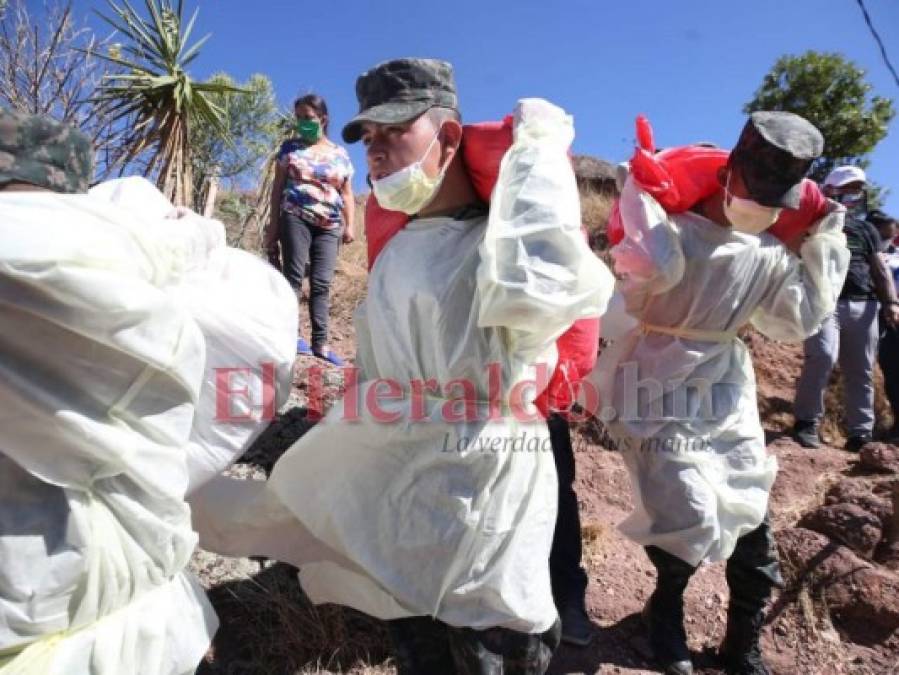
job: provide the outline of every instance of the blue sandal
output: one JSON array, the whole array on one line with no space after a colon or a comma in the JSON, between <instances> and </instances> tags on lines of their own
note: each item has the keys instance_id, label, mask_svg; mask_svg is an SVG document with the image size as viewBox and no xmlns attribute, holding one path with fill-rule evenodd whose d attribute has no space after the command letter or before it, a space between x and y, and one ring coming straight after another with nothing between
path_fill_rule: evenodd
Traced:
<instances>
[{"instance_id":1,"label":"blue sandal","mask_svg":"<svg viewBox=\"0 0 899 675\"><path fill-rule=\"evenodd\" d=\"M313 351L314 355L318 358L325 360L329 362L335 366L340 367L345 364L344 360L332 350L330 348L325 352L321 352Z\"/></svg>"},{"instance_id":2,"label":"blue sandal","mask_svg":"<svg viewBox=\"0 0 899 675\"><path fill-rule=\"evenodd\" d=\"M312 349L303 337L298 337L296 344L296 353L299 355L313 355Z\"/></svg>"}]
</instances>

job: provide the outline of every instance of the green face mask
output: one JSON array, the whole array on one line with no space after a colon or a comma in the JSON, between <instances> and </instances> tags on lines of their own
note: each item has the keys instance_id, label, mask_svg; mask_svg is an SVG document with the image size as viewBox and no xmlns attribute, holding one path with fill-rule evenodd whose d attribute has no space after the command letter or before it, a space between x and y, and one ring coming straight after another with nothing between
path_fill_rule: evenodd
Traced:
<instances>
[{"instance_id":1,"label":"green face mask","mask_svg":"<svg viewBox=\"0 0 899 675\"><path fill-rule=\"evenodd\" d=\"M321 136L322 131L320 122L316 120L310 120L305 119L296 121L296 130L302 140L311 143L318 141Z\"/></svg>"}]
</instances>

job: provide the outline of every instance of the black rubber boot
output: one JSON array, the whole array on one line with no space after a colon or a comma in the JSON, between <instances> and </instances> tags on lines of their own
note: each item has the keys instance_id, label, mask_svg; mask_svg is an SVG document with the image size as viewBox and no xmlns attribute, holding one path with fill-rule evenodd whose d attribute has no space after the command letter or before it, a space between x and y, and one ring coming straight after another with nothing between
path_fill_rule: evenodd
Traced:
<instances>
[{"instance_id":1,"label":"black rubber boot","mask_svg":"<svg viewBox=\"0 0 899 675\"><path fill-rule=\"evenodd\" d=\"M693 669L683 624L683 595L689 580L696 568L677 557L657 547L648 546L645 551L658 572L656 588L643 610L643 617L648 629L650 643L654 656L667 675L692 675Z\"/></svg>"},{"instance_id":2,"label":"black rubber boot","mask_svg":"<svg viewBox=\"0 0 899 675\"><path fill-rule=\"evenodd\" d=\"M561 641L578 647L588 646L594 637L594 627L585 609L581 606L574 604L558 609L561 623Z\"/></svg>"},{"instance_id":3,"label":"black rubber boot","mask_svg":"<svg viewBox=\"0 0 899 675\"><path fill-rule=\"evenodd\" d=\"M752 614L734 605L733 600L729 608L727 630L721 652L728 675L770 675L769 671L763 662L759 640L765 616L764 610L759 610Z\"/></svg>"},{"instance_id":4,"label":"black rubber boot","mask_svg":"<svg viewBox=\"0 0 899 675\"><path fill-rule=\"evenodd\" d=\"M727 563L726 577L730 592L727 630L721 653L728 675L768 675L769 671L763 661L759 641L765 617L765 607L774 587L783 586L775 545L767 516L759 527L738 539L734 552Z\"/></svg>"}]
</instances>

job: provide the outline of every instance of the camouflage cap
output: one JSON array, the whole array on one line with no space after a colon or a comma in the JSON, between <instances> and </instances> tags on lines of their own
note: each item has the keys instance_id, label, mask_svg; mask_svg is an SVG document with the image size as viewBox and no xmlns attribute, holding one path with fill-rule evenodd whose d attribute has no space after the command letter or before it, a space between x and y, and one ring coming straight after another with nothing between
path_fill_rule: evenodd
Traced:
<instances>
[{"instance_id":1,"label":"camouflage cap","mask_svg":"<svg viewBox=\"0 0 899 675\"><path fill-rule=\"evenodd\" d=\"M45 116L27 114L0 109L0 186L13 182L22 182L62 193L83 193L87 191L93 172L93 149L88 137L73 127Z\"/></svg>"},{"instance_id":2,"label":"camouflage cap","mask_svg":"<svg viewBox=\"0 0 899 675\"><path fill-rule=\"evenodd\" d=\"M362 122L368 121L385 124L400 123L414 119L432 107L443 107L458 110L458 102L452 65L447 62L435 59L403 58L384 62L359 76L356 83L356 93L359 104L359 113L343 128L342 137L347 144L356 142L361 138Z\"/></svg>"},{"instance_id":3,"label":"camouflage cap","mask_svg":"<svg viewBox=\"0 0 899 675\"><path fill-rule=\"evenodd\" d=\"M730 155L730 165L740 171L750 196L761 205L797 209L800 203L801 189L800 183L814 160L823 153L824 139L820 131L804 118L793 113L777 111L761 111L752 113Z\"/></svg>"}]
</instances>

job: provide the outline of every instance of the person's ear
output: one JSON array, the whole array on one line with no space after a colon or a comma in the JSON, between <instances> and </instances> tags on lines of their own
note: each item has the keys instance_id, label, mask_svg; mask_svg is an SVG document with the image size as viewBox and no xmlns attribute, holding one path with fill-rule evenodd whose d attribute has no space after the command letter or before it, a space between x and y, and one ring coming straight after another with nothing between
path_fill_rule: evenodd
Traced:
<instances>
[{"instance_id":1,"label":"person's ear","mask_svg":"<svg viewBox=\"0 0 899 675\"><path fill-rule=\"evenodd\" d=\"M449 166L460 150L463 136L463 127L461 123L455 120L446 120L443 124L440 132L442 136L440 166L444 167Z\"/></svg>"}]
</instances>

